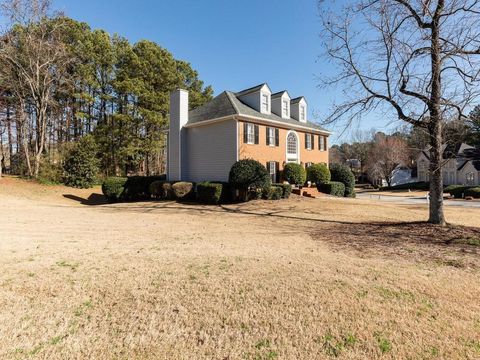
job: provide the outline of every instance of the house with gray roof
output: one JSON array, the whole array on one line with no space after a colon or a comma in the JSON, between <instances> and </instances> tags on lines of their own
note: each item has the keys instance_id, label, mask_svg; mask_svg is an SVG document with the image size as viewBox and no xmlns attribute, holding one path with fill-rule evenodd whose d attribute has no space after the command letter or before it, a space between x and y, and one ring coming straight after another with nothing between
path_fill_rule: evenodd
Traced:
<instances>
[{"instance_id":1,"label":"house with gray roof","mask_svg":"<svg viewBox=\"0 0 480 360\"><path fill-rule=\"evenodd\" d=\"M287 91L272 93L268 84L262 84L238 92L224 91L205 105L189 110L188 92L180 89L171 94L170 103L170 123L168 136L167 176L170 181L180 180L197 182L202 181L227 181L231 166L240 159L252 158L264 164L275 182L281 181L281 173L286 163L295 162L307 167L315 163L328 163L328 138L331 132L308 119L308 105L306 99L301 96L292 99Z\"/></svg>"}]
</instances>

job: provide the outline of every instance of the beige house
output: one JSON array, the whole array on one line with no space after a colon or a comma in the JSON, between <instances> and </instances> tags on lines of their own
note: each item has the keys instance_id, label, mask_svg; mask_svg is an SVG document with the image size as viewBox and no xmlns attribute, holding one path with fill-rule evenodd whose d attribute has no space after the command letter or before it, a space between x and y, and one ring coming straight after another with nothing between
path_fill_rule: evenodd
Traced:
<instances>
[{"instance_id":1,"label":"beige house","mask_svg":"<svg viewBox=\"0 0 480 360\"><path fill-rule=\"evenodd\" d=\"M442 172L444 185L480 185L480 151L467 144L464 143L456 147L449 145L443 145L443 163ZM429 168L430 164L429 155L429 147L419 154L417 158L417 167L418 181L429 181Z\"/></svg>"}]
</instances>

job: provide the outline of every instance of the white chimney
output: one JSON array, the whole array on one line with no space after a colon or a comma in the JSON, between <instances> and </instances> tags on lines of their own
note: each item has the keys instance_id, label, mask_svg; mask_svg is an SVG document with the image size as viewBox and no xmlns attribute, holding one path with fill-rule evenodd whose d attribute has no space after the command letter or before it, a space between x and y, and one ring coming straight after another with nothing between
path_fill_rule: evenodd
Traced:
<instances>
[{"instance_id":1,"label":"white chimney","mask_svg":"<svg viewBox=\"0 0 480 360\"><path fill-rule=\"evenodd\" d=\"M185 134L184 126L188 123L189 99L189 95L187 90L179 89L171 93L170 98L170 119L168 139L167 179L170 181L175 181L182 180L182 150L185 146L184 142Z\"/></svg>"}]
</instances>

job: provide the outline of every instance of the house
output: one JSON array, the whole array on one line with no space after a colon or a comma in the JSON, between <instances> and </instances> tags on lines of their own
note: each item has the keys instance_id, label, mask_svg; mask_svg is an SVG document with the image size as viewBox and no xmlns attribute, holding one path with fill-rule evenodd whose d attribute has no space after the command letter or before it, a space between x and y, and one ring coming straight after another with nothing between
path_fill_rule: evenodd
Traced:
<instances>
[{"instance_id":1,"label":"house","mask_svg":"<svg viewBox=\"0 0 480 360\"><path fill-rule=\"evenodd\" d=\"M452 145L443 145L442 150L443 166L442 171L443 181L444 185L451 185L455 184L464 185L480 185L480 150L477 149L467 144L464 143L456 146ZM418 181L429 181L429 168L430 164L429 155L429 147L419 154L417 158L417 167Z\"/></svg>"},{"instance_id":2,"label":"house","mask_svg":"<svg viewBox=\"0 0 480 360\"><path fill-rule=\"evenodd\" d=\"M308 121L308 106L304 97L291 98L287 91L273 93L266 83L238 92L224 91L205 105L189 111L188 91L178 90L171 94L170 105L170 125L168 137L167 178L171 181L179 180L197 182L209 180L214 181L227 181L231 166L238 160L250 158L257 160L266 166L274 182L281 181L281 173L286 163L295 162L307 167L314 163L328 163L328 138L331 133L322 127Z\"/></svg>"}]
</instances>

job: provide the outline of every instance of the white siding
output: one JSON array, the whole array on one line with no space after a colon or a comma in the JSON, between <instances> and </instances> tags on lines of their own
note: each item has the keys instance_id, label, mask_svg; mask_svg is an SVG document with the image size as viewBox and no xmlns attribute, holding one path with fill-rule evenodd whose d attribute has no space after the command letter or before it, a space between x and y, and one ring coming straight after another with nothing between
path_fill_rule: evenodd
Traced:
<instances>
[{"instance_id":1,"label":"white siding","mask_svg":"<svg viewBox=\"0 0 480 360\"><path fill-rule=\"evenodd\" d=\"M189 95L187 91L179 89L173 92L170 97L170 124L168 138L168 148L167 175L168 179L172 181L180 180L183 176L181 172L183 167L182 164L184 156L183 151L184 146L185 130L184 126L188 121L188 109Z\"/></svg>"},{"instance_id":2,"label":"white siding","mask_svg":"<svg viewBox=\"0 0 480 360\"><path fill-rule=\"evenodd\" d=\"M186 131L186 157L184 158L185 170L182 180L195 182L208 181L228 181L228 177L231 166L237 161L237 124L235 120L228 120L222 122L209 125L187 128Z\"/></svg>"},{"instance_id":3,"label":"white siding","mask_svg":"<svg viewBox=\"0 0 480 360\"><path fill-rule=\"evenodd\" d=\"M475 168L471 162L470 160L459 172L458 175L458 183L462 184L463 185L480 185L480 182L479 173ZM469 173L473 173L474 175L474 179L472 184L467 184L467 174Z\"/></svg>"}]
</instances>

